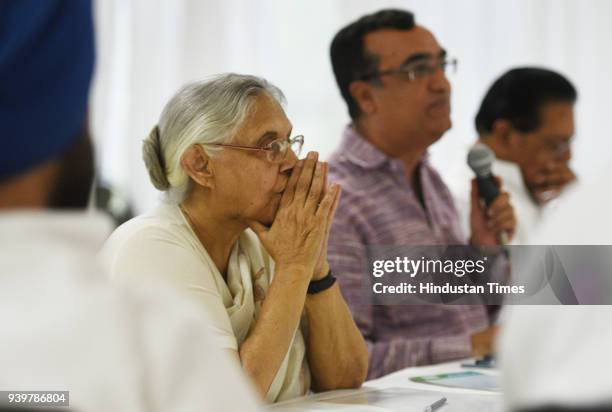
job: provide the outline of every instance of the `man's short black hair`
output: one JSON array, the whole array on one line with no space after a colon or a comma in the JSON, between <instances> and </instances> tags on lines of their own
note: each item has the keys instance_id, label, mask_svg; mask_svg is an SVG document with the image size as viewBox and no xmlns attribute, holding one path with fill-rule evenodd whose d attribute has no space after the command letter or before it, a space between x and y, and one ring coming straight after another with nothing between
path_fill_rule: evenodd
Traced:
<instances>
[{"instance_id":1,"label":"man's short black hair","mask_svg":"<svg viewBox=\"0 0 612 412\"><path fill-rule=\"evenodd\" d=\"M577 91L570 81L559 73L547 69L531 67L514 68L507 72L494 82L484 97L475 120L476 128L479 134L483 135L491 132L495 121L499 119L507 119L513 127L522 132L530 132L538 128L540 124L539 112L544 104L554 102L562 102L575 103L577 96Z\"/></svg>"},{"instance_id":2,"label":"man's short black hair","mask_svg":"<svg viewBox=\"0 0 612 412\"><path fill-rule=\"evenodd\" d=\"M352 82L376 71L378 62L377 56L368 55L364 49L363 38L369 33L384 29L410 30L415 27L414 15L410 12L396 9L386 9L362 17L341 29L335 36L331 43L330 52L332 65L335 77L342 96L347 104L349 113L352 119L356 119L360 115L358 105L349 92L349 87Z\"/></svg>"}]
</instances>

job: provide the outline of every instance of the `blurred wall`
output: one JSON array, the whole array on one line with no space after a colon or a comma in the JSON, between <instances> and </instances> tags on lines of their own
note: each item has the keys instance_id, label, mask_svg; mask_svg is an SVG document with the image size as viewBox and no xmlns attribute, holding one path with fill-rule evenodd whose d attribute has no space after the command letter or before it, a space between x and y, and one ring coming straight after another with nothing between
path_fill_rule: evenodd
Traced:
<instances>
[{"instance_id":1,"label":"blurred wall","mask_svg":"<svg viewBox=\"0 0 612 412\"><path fill-rule=\"evenodd\" d=\"M363 14L387 7L405 8L415 13L417 22L429 28L451 55L459 59L459 72L450 78L453 88L453 128L432 149L432 159L444 176L449 177L460 162L464 162L466 148L475 136L473 119L484 92L495 78L511 67L519 65L541 65L560 71L569 77L579 89L574 165L583 182L587 182L605 167L612 148L607 119L612 113L609 97L612 93L612 47L608 44L612 36L612 1L600 0L298 0L292 1L274 0L99 0L96 5L98 57L91 112L102 178L115 186L133 201L138 212L151 208L159 196L148 180L140 155L141 141L155 124L166 101L183 83L217 73L231 71L263 76L282 88L288 99L287 111L296 132L306 135L306 150L318 150L325 158L332 152L349 117L335 85L328 54L330 41L340 27Z\"/></svg>"}]
</instances>

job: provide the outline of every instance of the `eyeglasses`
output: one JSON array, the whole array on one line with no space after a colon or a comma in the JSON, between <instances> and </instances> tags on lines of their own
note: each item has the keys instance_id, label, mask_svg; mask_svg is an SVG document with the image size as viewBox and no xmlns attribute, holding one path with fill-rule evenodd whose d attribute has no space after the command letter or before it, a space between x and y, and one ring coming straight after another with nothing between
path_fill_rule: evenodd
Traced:
<instances>
[{"instance_id":1,"label":"eyeglasses","mask_svg":"<svg viewBox=\"0 0 612 412\"><path fill-rule=\"evenodd\" d=\"M289 148L299 157L304 143L304 135L299 135L289 139L279 139L272 142L263 147L248 146L216 143L210 143L209 145L244 150L248 150L262 152L266 152L267 160L274 163L279 163L284 159Z\"/></svg>"},{"instance_id":2,"label":"eyeglasses","mask_svg":"<svg viewBox=\"0 0 612 412\"><path fill-rule=\"evenodd\" d=\"M449 72L453 74L457 71L458 61L455 57L451 59L441 59L437 60L429 59L410 63L403 65L396 69L392 69L373 73L362 76L359 80L371 80L386 75L397 75L409 82L422 79L431 76L440 68L446 75Z\"/></svg>"}]
</instances>

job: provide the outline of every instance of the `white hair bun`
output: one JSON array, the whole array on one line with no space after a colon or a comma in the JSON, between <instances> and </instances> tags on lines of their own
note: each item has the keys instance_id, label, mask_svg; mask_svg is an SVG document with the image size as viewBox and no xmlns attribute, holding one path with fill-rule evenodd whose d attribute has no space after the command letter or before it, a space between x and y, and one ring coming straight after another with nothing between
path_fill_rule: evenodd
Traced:
<instances>
[{"instance_id":1,"label":"white hair bun","mask_svg":"<svg viewBox=\"0 0 612 412\"><path fill-rule=\"evenodd\" d=\"M159 127L156 125L151 131L147 137L143 142L142 156L151 181L155 188L161 191L169 190L170 186L166 173L165 163L162 155L160 138Z\"/></svg>"}]
</instances>

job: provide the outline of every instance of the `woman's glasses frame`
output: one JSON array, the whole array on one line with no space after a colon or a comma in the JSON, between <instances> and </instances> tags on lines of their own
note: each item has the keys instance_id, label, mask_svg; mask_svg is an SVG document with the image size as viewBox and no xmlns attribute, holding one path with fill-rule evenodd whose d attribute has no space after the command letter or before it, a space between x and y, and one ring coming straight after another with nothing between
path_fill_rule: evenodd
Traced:
<instances>
[{"instance_id":1,"label":"woman's glasses frame","mask_svg":"<svg viewBox=\"0 0 612 412\"><path fill-rule=\"evenodd\" d=\"M298 158L300 154L304 143L304 135L298 135L289 139L278 139L271 142L263 147L215 143L210 143L206 145L242 150L248 150L252 151L265 152L267 157L268 161L275 163L283 161L289 148L291 148Z\"/></svg>"}]
</instances>

